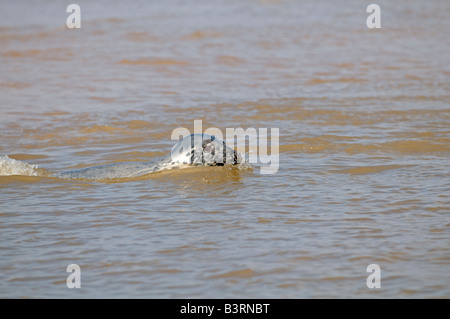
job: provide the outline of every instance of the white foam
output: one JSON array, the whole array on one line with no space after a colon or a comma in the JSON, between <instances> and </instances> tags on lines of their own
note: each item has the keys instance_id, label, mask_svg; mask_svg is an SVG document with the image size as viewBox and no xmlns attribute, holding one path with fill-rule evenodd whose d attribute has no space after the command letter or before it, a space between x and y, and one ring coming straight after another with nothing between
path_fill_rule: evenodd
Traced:
<instances>
[{"instance_id":1,"label":"white foam","mask_svg":"<svg viewBox=\"0 0 450 319\"><path fill-rule=\"evenodd\" d=\"M20 175L23 176L39 176L38 165L30 164L23 162L10 158L6 155L4 156L0 156L0 176Z\"/></svg>"}]
</instances>

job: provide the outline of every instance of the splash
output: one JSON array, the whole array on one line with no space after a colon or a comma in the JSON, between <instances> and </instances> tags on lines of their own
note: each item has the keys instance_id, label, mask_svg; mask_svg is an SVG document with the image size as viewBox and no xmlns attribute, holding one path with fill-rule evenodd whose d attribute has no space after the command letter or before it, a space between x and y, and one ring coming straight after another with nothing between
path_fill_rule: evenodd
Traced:
<instances>
[{"instance_id":1,"label":"splash","mask_svg":"<svg viewBox=\"0 0 450 319\"><path fill-rule=\"evenodd\" d=\"M7 155L3 156L0 156L0 176L9 176L13 175L30 176L41 176L37 165L25 163L8 157Z\"/></svg>"}]
</instances>

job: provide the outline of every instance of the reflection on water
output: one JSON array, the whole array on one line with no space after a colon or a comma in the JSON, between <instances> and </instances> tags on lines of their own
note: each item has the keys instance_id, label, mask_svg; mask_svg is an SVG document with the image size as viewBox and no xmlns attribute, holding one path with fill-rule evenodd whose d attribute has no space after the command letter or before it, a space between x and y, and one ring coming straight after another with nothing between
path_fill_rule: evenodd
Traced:
<instances>
[{"instance_id":1,"label":"reflection on water","mask_svg":"<svg viewBox=\"0 0 450 319\"><path fill-rule=\"evenodd\" d=\"M450 81L448 0L379 2L382 12L382 28L369 30L365 24L365 5L358 1L228 1L164 2L78 1L82 11L82 29L66 29L66 4L42 0L28 4L3 2L0 17L0 277L1 297L189 297L238 298L377 297L398 298L449 297L449 227ZM275 175L262 175L255 171L224 167L197 167L159 172L135 178L97 182L51 178L47 173L121 162L146 162L165 156L172 147L171 131L178 127L192 128L195 119L202 119L204 128L280 128L280 169ZM66 267L74 262L82 267L82 289L68 289ZM367 289L368 264L379 264L382 272L381 289Z\"/></svg>"}]
</instances>

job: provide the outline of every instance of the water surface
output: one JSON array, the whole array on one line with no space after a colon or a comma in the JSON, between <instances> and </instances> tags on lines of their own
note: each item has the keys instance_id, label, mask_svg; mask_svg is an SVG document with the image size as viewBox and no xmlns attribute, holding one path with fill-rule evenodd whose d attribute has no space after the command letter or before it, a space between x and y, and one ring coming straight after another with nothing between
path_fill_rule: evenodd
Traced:
<instances>
[{"instance_id":1,"label":"water surface","mask_svg":"<svg viewBox=\"0 0 450 319\"><path fill-rule=\"evenodd\" d=\"M103 298L450 298L449 251L450 132L449 1L378 1L382 11L382 29L367 29L366 3L357 1L175 1L170 2L78 1L82 11L82 29L66 29L66 4L43 0L27 4L3 1L0 5L0 153L0 258L0 297ZM202 119L204 128L280 128L280 168L275 175L262 175L256 170L241 170L229 167L203 167L166 171L118 181L89 181L55 178L44 174L124 161L149 161L167 154L173 145L170 133L179 126L193 130L194 120ZM81 267L81 289L68 289L66 267L73 262ZM368 264L381 266L381 289L369 289L366 285ZM15 160L16 175L11 175L7 157Z\"/></svg>"}]
</instances>

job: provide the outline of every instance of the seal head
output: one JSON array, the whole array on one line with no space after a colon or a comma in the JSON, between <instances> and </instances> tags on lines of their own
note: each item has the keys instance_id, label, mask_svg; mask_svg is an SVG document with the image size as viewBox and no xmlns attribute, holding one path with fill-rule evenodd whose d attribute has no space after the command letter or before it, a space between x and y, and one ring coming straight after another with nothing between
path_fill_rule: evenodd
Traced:
<instances>
[{"instance_id":1,"label":"seal head","mask_svg":"<svg viewBox=\"0 0 450 319\"><path fill-rule=\"evenodd\" d=\"M170 153L163 161L167 163L169 162L174 165L177 164L200 165L207 166L216 166L233 165L242 163L242 159L241 155L231 148L226 146L225 142L217 139L213 135L203 134L192 134L185 137L175 144Z\"/></svg>"}]
</instances>

